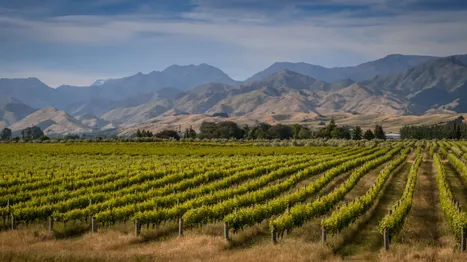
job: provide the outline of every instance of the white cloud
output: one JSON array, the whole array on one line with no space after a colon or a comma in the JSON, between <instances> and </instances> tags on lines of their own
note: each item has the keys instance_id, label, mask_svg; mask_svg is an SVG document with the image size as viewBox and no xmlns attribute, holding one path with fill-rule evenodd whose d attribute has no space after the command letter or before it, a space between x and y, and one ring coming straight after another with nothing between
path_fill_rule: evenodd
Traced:
<instances>
[{"instance_id":1,"label":"white cloud","mask_svg":"<svg viewBox=\"0 0 467 262\"><path fill-rule=\"evenodd\" d=\"M0 17L0 24L7 24L15 28L14 34L29 40L80 46L108 45L125 47L139 43L152 41L151 36L164 38L185 43L188 50L192 39L205 40L223 45L235 46L239 50L238 59L223 63L234 72L245 78L245 71L255 72L275 61L302 61L316 63L326 66L336 65L326 61L336 61L335 56L346 52L358 55L363 58L374 59L393 53L438 55L443 56L462 53L467 53L467 35L463 33L467 19L467 11L417 12L400 13L394 16L357 17L355 12L347 11L326 14L314 12L310 17L303 16L295 7L285 8L271 16L254 10L242 13L237 10L210 9L204 6L183 14L180 19L168 19L162 16L150 15L90 16L66 16L37 20L8 16ZM37 76L52 85L71 83L90 84L93 80L103 77L98 74L92 76L59 71L23 70L24 74ZM193 52L205 52L207 62L210 58L209 50L193 50ZM157 49L172 48L169 46L153 46ZM361 0L364 4L373 0ZM167 65L174 63L167 60ZM334 2L343 3L339 0Z\"/></svg>"}]
</instances>

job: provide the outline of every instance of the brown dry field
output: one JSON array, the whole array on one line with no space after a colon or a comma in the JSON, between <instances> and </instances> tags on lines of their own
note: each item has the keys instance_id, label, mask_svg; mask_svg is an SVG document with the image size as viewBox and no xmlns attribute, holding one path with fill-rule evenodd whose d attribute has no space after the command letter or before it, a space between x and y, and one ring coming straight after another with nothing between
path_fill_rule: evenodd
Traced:
<instances>
[{"instance_id":1,"label":"brown dry field","mask_svg":"<svg viewBox=\"0 0 467 262\"><path fill-rule=\"evenodd\" d=\"M308 125L314 127L319 127L320 118L327 119L335 118L338 125L361 126L364 130L369 129L373 129L376 123L381 124L387 133L399 133L400 128L406 125L431 125L443 123L455 119L463 114L428 114L419 116L411 115L402 116L396 115L392 115L370 114L362 115L347 113L328 113L321 116L315 113L293 113L291 114L271 114L260 117L256 116L235 116L227 118L223 118L211 117L199 114L157 117L148 123L130 127L123 127L121 134L130 134L135 132L138 128L157 132L166 129L177 129L181 127L183 129L192 127L197 131L203 121L217 122L229 120L241 124L254 125L257 121L272 124L299 124ZM462 115L467 119L467 114Z\"/></svg>"}]
</instances>

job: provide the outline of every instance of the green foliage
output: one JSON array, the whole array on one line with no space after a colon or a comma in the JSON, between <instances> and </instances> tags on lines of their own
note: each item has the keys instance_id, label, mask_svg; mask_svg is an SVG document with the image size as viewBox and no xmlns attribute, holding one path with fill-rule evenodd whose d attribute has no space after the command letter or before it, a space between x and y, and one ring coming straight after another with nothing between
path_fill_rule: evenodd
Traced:
<instances>
[{"instance_id":1,"label":"green foliage","mask_svg":"<svg viewBox=\"0 0 467 262\"><path fill-rule=\"evenodd\" d=\"M385 167L379 174L373 186L362 196L355 199L347 205L342 206L336 210L327 218L322 221L321 225L329 232L336 233L347 227L370 209L374 205L375 201L379 198L381 190L383 189L385 184L392 172L406 160L411 148L409 147L404 149L399 157L388 163Z\"/></svg>"},{"instance_id":2,"label":"green foliage","mask_svg":"<svg viewBox=\"0 0 467 262\"><path fill-rule=\"evenodd\" d=\"M349 129L344 127L335 127L331 133L331 137L337 139L351 139L351 135Z\"/></svg>"},{"instance_id":3,"label":"green foliage","mask_svg":"<svg viewBox=\"0 0 467 262\"><path fill-rule=\"evenodd\" d=\"M302 127L298 135L298 138L301 139L311 139L312 137L312 133L309 128Z\"/></svg>"},{"instance_id":4,"label":"green foliage","mask_svg":"<svg viewBox=\"0 0 467 262\"><path fill-rule=\"evenodd\" d=\"M309 168L302 172L296 173L295 175L288 178L282 182L269 186L259 190L247 193L212 206L206 206L199 208L189 210L184 216L185 223L188 225L199 225L210 222L220 220L230 213L234 212L235 208L239 208L251 205L256 203L265 201L291 189L301 181L333 167L355 158L355 156L350 156L348 157L343 157L330 160L313 165ZM381 154L381 150L374 154Z\"/></svg>"},{"instance_id":5,"label":"green foliage","mask_svg":"<svg viewBox=\"0 0 467 262\"><path fill-rule=\"evenodd\" d=\"M45 135L41 135L43 136L39 137L40 142L41 141L46 141L51 139L47 136Z\"/></svg>"},{"instance_id":6,"label":"green foliage","mask_svg":"<svg viewBox=\"0 0 467 262\"><path fill-rule=\"evenodd\" d=\"M29 139L34 140L39 138L44 135L44 134L40 127L36 126L32 126L34 127L29 127L21 131L22 137L24 139Z\"/></svg>"},{"instance_id":7,"label":"green foliage","mask_svg":"<svg viewBox=\"0 0 467 262\"><path fill-rule=\"evenodd\" d=\"M407 182L401 198L392 208L391 213L385 216L381 221L379 225L379 230L382 234L387 227L391 235L396 234L401 229L408 214L411 208L413 200L413 194L415 190L415 186L416 184L418 171L422 161L422 156L417 152L417 157L409 172Z\"/></svg>"},{"instance_id":8,"label":"green foliage","mask_svg":"<svg viewBox=\"0 0 467 262\"><path fill-rule=\"evenodd\" d=\"M365 132L363 136L363 139L369 140L373 140L375 137L374 133L369 129L366 131Z\"/></svg>"},{"instance_id":9,"label":"green foliage","mask_svg":"<svg viewBox=\"0 0 467 262\"><path fill-rule=\"evenodd\" d=\"M191 127L187 129L186 129L183 136L184 139L195 139L197 136L196 132L192 129L192 127Z\"/></svg>"},{"instance_id":10,"label":"green foliage","mask_svg":"<svg viewBox=\"0 0 467 262\"><path fill-rule=\"evenodd\" d=\"M376 139L386 140L386 136L384 131L382 127L383 126L377 125L376 126L374 131L374 135Z\"/></svg>"},{"instance_id":11,"label":"green foliage","mask_svg":"<svg viewBox=\"0 0 467 262\"><path fill-rule=\"evenodd\" d=\"M457 171L466 181L467 183L467 165L461 160L453 154L448 154L447 157L452 166L454 166L454 167Z\"/></svg>"},{"instance_id":12,"label":"green foliage","mask_svg":"<svg viewBox=\"0 0 467 262\"><path fill-rule=\"evenodd\" d=\"M400 131L401 139L467 139L467 124L463 123L462 119L459 118L455 120L450 121L443 125L423 126L406 126L402 127Z\"/></svg>"},{"instance_id":13,"label":"green foliage","mask_svg":"<svg viewBox=\"0 0 467 262\"><path fill-rule=\"evenodd\" d=\"M138 129L135 135L138 138L143 138L152 137L154 136L153 133L147 130L142 130Z\"/></svg>"},{"instance_id":14,"label":"green foliage","mask_svg":"<svg viewBox=\"0 0 467 262\"><path fill-rule=\"evenodd\" d=\"M402 149L402 147L398 147L386 153L385 155L373 160L368 161L359 168L351 173L350 177L345 182L328 194L314 201L310 204L303 204L297 205L290 209L290 213L283 214L270 222L271 231L274 225L278 233L280 233L300 226L311 219L324 214L330 210L333 206L343 199L348 192L354 187L361 177L368 173L372 169L382 164L390 159Z\"/></svg>"},{"instance_id":15,"label":"green foliage","mask_svg":"<svg viewBox=\"0 0 467 262\"><path fill-rule=\"evenodd\" d=\"M162 131L157 133L154 135L158 138L165 139L174 139L179 140L180 138L180 136L178 132L174 130L164 130Z\"/></svg>"},{"instance_id":16,"label":"green foliage","mask_svg":"<svg viewBox=\"0 0 467 262\"><path fill-rule=\"evenodd\" d=\"M203 122L200 128L200 132L197 136L201 139L223 138L226 139L233 138L240 139L245 136L245 130L239 128L237 124L231 121L225 121L217 123L211 122Z\"/></svg>"},{"instance_id":17,"label":"green foliage","mask_svg":"<svg viewBox=\"0 0 467 262\"><path fill-rule=\"evenodd\" d=\"M260 204L253 207L246 207L240 209L236 212L228 215L223 219L230 224L228 225L236 231L246 226L251 226L273 216L284 212L288 206L292 206L298 203L305 201L325 187L332 180L339 175L344 173L354 168L387 152L387 150L383 150L369 155L364 155L368 153L362 153L358 155L354 155L352 158L344 157L340 160L351 159L342 163L337 166L328 170L323 176L321 176L312 183L299 190L289 194L277 197L266 204ZM316 172L320 169L316 167L310 167L295 175L300 176L303 174Z\"/></svg>"},{"instance_id":18,"label":"green foliage","mask_svg":"<svg viewBox=\"0 0 467 262\"><path fill-rule=\"evenodd\" d=\"M353 130L353 132L352 139L355 140L361 140L363 137L363 132L360 126L356 126Z\"/></svg>"},{"instance_id":19,"label":"green foliage","mask_svg":"<svg viewBox=\"0 0 467 262\"><path fill-rule=\"evenodd\" d=\"M11 129L7 128L4 128L0 134L0 140L9 140L11 137L12 133Z\"/></svg>"},{"instance_id":20,"label":"green foliage","mask_svg":"<svg viewBox=\"0 0 467 262\"><path fill-rule=\"evenodd\" d=\"M436 177L438 188L440 198L441 208L452 230L458 239L460 239L462 230L467 227L467 213L463 211L457 209L453 195L448 182L446 176L445 170L442 162L436 153L434 156L434 164L436 171Z\"/></svg>"}]
</instances>

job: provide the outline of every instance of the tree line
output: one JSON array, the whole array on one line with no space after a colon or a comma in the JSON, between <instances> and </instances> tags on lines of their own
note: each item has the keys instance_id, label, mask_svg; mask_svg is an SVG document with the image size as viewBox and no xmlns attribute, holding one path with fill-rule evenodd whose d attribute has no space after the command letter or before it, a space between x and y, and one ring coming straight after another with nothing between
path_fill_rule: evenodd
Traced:
<instances>
[{"instance_id":1,"label":"tree line","mask_svg":"<svg viewBox=\"0 0 467 262\"><path fill-rule=\"evenodd\" d=\"M364 139L368 140L377 139L381 139L385 140L386 138L383 128L378 124L374 130L369 129L364 132L359 125L353 128L347 127L338 127L333 119L331 119L328 125L320 129L316 130L310 128L299 124L287 125L282 124L272 125L264 123L260 123L254 126L242 125L241 126L236 123L231 121L216 122L202 122L199 133L196 133L191 127L183 132L172 130L165 130L155 134L149 131L137 129L135 136L139 138L148 137L154 137L166 139L170 138L178 140L181 138L216 139L246 139L250 140L263 139L270 140L277 139L281 140L290 139L334 138L337 139L348 139L359 140Z\"/></svg>"},{"instance_id":2,"label":"tree line","mask_svg":"<svg viewBox=\"0 0 467 262\"><path fill-rule=\"evenodd\" d=\"M306 126L297 124L289 125L280 124L272 125L264 123L260 123L254 126L244 125L239 125L233 121L213 122L203 122L198 133L191 127L184 130L186 131L165 130L155 133L148 130L138 129L132 137L141 138L148 138L171 139L177 140L184 139L237 139L260 140L278 140L297 139L330 138L338 139L357 140L366 139L364 140L380 139L385 140L386 138L383 128L377 124L374 130L369 129L364 132L359 126L352 128L345 126L337 126L333 118L328 125L319 129L313 129ZM24 140L50 140L37 125L22 130L21 137ZM12 137L12 131L5 127L0 134L0 140L10 140ZM68 135L64 139L80 139L79 135ZM15 139L19 140L19 136Z\"/></svg>"},{"instance_id":3,"label":"tree line","mask_svg":"<svg viewBox=\"0 0 467 262\"><path fill-rule=\"evenodd\" d=\"M33 127L28 127L21 131L21 137L24 140L39 140L43 141L45 140L49 140L50 138L46 136L40 127L36 126L31 126ZM0 140L5 140L3 141L9 140L13 138L14 139L19 140L20 138L18 137L12 137L12 130L8 128L5 128L1 131L0 136Z\"/></svg>"},{"instance_id":4,"label":"tree line","mask_svg":"<svg viewBox=\"0 0 467 262\"><path fill-rule=\"evenodd\" d=\"M461 115L461 117L442 125L422 126L405 126L400 129L400 133L401 139L467 139L467 124L464 123L464 119Z\"/></svg>"}]
</instances>

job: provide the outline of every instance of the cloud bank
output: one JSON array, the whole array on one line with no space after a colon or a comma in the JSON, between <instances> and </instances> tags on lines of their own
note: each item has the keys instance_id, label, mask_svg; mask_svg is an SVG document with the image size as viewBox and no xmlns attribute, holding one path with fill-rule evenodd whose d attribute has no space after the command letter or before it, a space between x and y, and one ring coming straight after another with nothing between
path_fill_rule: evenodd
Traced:
<instances>
[{"instance_id":1,"label":"cloud bank","mask_svg":"<svg viewBox=\"0 0 467 262\"><path fill-rule=\"evenodd\" d=\"M207 63L218 67L234 78L241 80L277 61L302 61L330 67L352 65L396 53L445 56L455 54L467 53L467 36L464 32L467 21L467 1L417 0L389 1L365 0L346 1L342 0L288 0L236 0L226 1L204 0L171 0L156 1L104 0L90 1L55 0L35 1L31 0L17 1L0 0L0 58L0 77L16 77L35 76L52 86L63 84L88 85L93 78L105 78L163 69L172 64L192 64Z\"/></svg>"}]
</instances>

